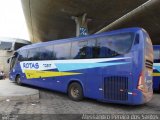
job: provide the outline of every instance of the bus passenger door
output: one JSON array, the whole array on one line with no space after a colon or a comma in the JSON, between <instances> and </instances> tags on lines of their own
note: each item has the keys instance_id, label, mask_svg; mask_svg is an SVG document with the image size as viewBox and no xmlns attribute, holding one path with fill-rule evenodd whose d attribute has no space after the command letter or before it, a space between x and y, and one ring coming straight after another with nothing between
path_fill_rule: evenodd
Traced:
<instances>
[{"instance_id":1,"label":"bus passenger door","mask_svg":"<svg viewBox=\"0 0 160 120\"><path fill-rule=\"evenodd\" d=\"M19 70L21 70L20 67L18 59L18 55L19 56L17 52L15 52L11 60L10 65L10 78L11 76L13 80L13 78L16 79L16 76L18 73L19 75L21 71Z\"/></svg>"}]
</instances>

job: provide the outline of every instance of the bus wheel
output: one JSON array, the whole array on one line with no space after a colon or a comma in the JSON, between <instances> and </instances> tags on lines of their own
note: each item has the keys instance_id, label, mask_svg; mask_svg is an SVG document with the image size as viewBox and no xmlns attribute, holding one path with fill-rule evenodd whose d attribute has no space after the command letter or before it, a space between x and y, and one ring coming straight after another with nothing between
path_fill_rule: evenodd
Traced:
<instances>
[{"instance_id":1,"label":"bus wheel","mask_svg":"<svg viewBox=\"0 0 160 120\"><path fill-rule=\"evenodd\" d=\"M75 101L79 101L83 99L83 90L80 84L76 82L74 82L69 85L68 94L71 99Z\"/></svg>"},{"instance_id":2,"label":"bus wheel","mask_svg":"<svg viewBox=\"0 0 160 120\"><path fill-rule=\"evenodd\" d=\"M19 85L22 85L20 77L20 75L17 75L16 79L16 83Z\"/></svg>"}]
</instances>

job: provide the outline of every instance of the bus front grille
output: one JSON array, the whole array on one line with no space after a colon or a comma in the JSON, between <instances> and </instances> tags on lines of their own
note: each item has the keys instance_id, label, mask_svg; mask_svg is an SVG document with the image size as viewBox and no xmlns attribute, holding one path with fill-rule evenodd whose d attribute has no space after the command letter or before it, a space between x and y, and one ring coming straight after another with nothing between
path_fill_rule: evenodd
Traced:
<instances>
[{"instance_id":1,"label":"bus front grille","mask_svg":"<svg viewBox=\"0 0 160 120\"><path fill-rule=\"evenodd\" d=\"M124 101L128 100L128 77L122 76L109 76L111 77L106 77L104 83L104 95L105 99L110 100L119 100Z\"/></svg>"}]
</instances>

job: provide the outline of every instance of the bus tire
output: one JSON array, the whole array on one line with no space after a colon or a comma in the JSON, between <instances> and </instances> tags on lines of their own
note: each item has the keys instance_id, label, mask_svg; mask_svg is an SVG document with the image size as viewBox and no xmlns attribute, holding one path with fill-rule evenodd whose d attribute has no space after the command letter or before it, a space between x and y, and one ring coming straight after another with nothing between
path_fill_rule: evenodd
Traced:
<instances>
[{"instance_id":1,"label":"bus tire","mask_svg":"<svg viewBox=\"0 0 160 120\"><path fill-rule=\"evenodd\" d=\"M70 84L68 90L68 94L69 98L70 98L75 101L79 101L83 99L83 90L81 85L77 82L74 82Z\"/></svg>"},{"instance_id":2,"label":"bus tire","mask_svg":"<svg viewBox=\"0 0 160 120\"><path fill-rule=\"evenodd\" d=\"M18 85L22 85L20 77L20 75L17 75L16 78L16 82Z\"/></svg>"}]
</instances>

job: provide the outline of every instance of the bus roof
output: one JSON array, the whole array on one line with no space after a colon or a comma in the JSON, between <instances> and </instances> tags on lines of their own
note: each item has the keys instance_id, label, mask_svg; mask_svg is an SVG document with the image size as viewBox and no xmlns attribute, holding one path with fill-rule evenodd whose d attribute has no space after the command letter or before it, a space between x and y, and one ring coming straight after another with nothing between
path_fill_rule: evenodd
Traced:
<instances>
[{"instance_id":1,"label":"bus roof","mask_svg":"<svg viewBox=\"0 0 160 120\"><path fill-rule=\"evenodd\" d=\"M27 40L23 39L15 38L4 37L0 37L0 41L7 42L13 42L18 43L31 44L31 42Z\"/></svg>"},{"instance_id":2,"label":"bus roof","mask_svg":"<svg viewBox=\"0 0 160 120\"><path fill-rule=\"evenodd\" d=\"M131 28L119 29L117 30L105 32L99 34L95 34L82 37L78 37L63 39L55 40L46 42L42 42L29 45L27 45L23 47L22 47L16 51L34 48L39 47L48 46L54 44L64 43L73 41L77 41L87 39L91 39L97 37L108 35L116 34L126 32L137 32L138 30L142 30L142 28L137 27L133 27Z\"/></svg>"}]
</instances>

